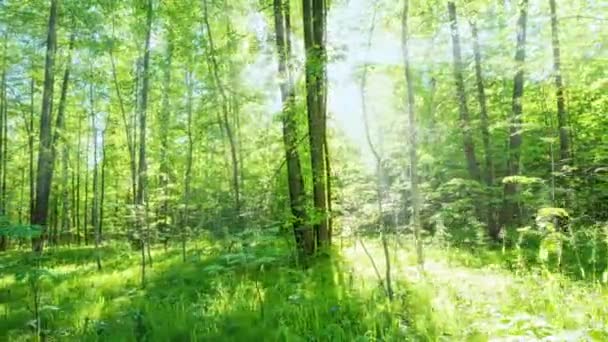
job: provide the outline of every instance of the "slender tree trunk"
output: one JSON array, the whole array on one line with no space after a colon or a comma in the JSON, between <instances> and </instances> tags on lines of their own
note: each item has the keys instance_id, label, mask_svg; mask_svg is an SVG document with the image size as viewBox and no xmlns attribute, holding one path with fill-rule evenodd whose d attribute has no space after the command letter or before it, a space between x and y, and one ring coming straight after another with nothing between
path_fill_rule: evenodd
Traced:
<instances>
[{"instance_id":1,"label":"slender tree trunk","mask_svg":"<svg viewBox=\"0 0 608 342\"><path fill-rule=\"evenodd\" d=\"M570 157L570 143L567 112L566 113L564 94L564 86L561 73L561 57L559 35L558 29L559 25L557 15L556 4L556 0L549 0L550 4L551 12L552 45L553 49L553 65L556 89L557 109L557 116L559 129L560 149L560 155L561 163L569 162Z\"/></svg>"},{"instance_id":2,"label":"slender tree trunk","mask_svg":"<svg viewBox=\"0 0 608 342\"><path fill-rule=\"evenodd\" d=\"M53 161L51 152L52 146L51 124L53 91L54 79L54 63L56 47L56 28L58 0L51 0L48 27L47 46L45 66L45 72L42 105L40 121L40 142L38 158L37 182L36 196L34 210L31 219L32 225L39 225L42 229L42 235L32 239L32 249L36 252L41 253L43 249L44 235L47 223L48 208L48 204L51 186Z\"/></svg>"},{"instance_id":3,"label":"slender tree trunk","mask_svg":"<svg viewBox=\"0 0 608 342\"><path fill-rule=\"evenodd\" d=\"M99 272L102 268L99 247L100 243L99 206L99 166L98 133L99 133L95 109L95 105L94 101L95 95L93 83L89 83L90 97L90 114L93 151L93 166L92 173L93 171L92 189L93 195L91 209L91 225L94 230L94 235L95 239L94 244L96 259L97 269ZM91 65L91 75L93 75L93 71Z\"/></svg>"},{"instance_id":4,"label":"slender tree trunk","mask_svg":"<svg viewBox=\"0 0 608 342\"><path fill-rule=\"evenodd\" d=\"M90 150L90 137L91 133L88 130L86 137L85 155L84 182L84 196L83 219L83 228L84 242L85 246L88 246L89 242L88 219L89 209L89 172L88 170Z\"/></svg>"},{"instance_id":5,"label":"slender tree trunk","mask_svg":"<svg viewBox=\"0 0 608 342\"><path fill-rule=\"evenodd\" d=\"M100 241L103 241L104 213L105 190L106 170L107 163L106 156L106 134L107 126L110 122L109 117L106 117L106 126L102 132L101 137L101 156L102 160L101 169L100 199L99 204L99 237Z\"/></svg>"},{"instance_id":6,"label":"slender tree trunk","mask_svg":"<svg viewBox=\"0 0 608 342\"><path fill-rule=\"evenodd\" d=\"M274 17L278 62L278 70L281 81L280 88L283 107L282 119L283 127L283 139L287 169L287 174L291 213L293 217L293 227L295 240L300 253L310 255L314 254L314 233L306 224L304 188L299 154L297 147L297 130L294 107L295 103L295 88L291 64L290 11L288 4L284 5L282 0L274 0Z\"/></svg>"},{"instance_id":7,"label":"slender tree trunk","mask_svg":"<svg viewBox=\"0 0 608 342\"><path fill-rule=\"evenodd\" d=\"M462 60L459 34L457 20L456 7L453 1L448 1L448 10L450 22L453 51L453 55L454 73L456 89L459 105L459 113L460 125L463 135L463 145L467 167L470 177L475 180L481 180L481 174L475 153L475 149L470 124L469 113L464 82Z\"/></svg>"},{"instance_id":8,"label":"slender tree trunk","mask_svg":"<svg viewBox=\"0 0 608 342\"><path fill-rule=\"evenodd\" d=\"M67 144L64 139L64 144L62 150L62 186L61 184L62 192L61 221L61 229L60 240L70 239L70 208L69 175L69 150ZM67 240L68 244L71 241Z\"/></svg>"},{"instance_id":9,"label":"slender tree trunk","mask_svg":"<svg viewBox=\"0 0 608 342\"><path fill-rule=\"evenodd\" d=\"M129 122L125 108L124 101L122 96L121 89L117 74L113 50L113 43L110 47L109 51L112 73L113 80L122 119L125 130L128 152L129 150L129 161L131 176L132 203L136 203L137 191L137 167L134 136L131 131L131 125ZM113 14L112 19L112 36L114 40L115 33L115 17ZM137 79L135 83L137 84Z\"/></svg>"},{"instance_id":10,"label":"slender tree trunk","mask_svg":"<svg viewBox=\"0 0 608 342\"><path fill-rule=\"evenodd\" d=\"M190 216L189 212L190 196L190 184L192 176L193 150L194 142L193 144L192 123L192 115L193 110L192 106L194 81L192 71L189 67L186 77L186 81L188 90L187 101L187 132L188 144L186 169L184 181L184 219L182 223L181 239L182 245L182 259L184 263L186 259L187 227L190 227Z\"/></svg>"},{"instance_id":11,"label":"slender tree trunk","mask_svg":"<svg viewBox=\"0 0 608 342\"><path fill-rule=\"evenodd\" d=\"M480 109L480 114L481 130L485 156L485 170L484 177L486 185L491 188L494 184L494 165L492 156L491 139L491 135L489 129L489 119L487 107L487 101L482 70L481 51L478 36L477 26L474 22L470 22L471 27L475 65L476 84ZM494 240L498 239L499 229L495 217L495 208L491 203L487 203L487 221L489 234Z\"/></svg>"},{"instance_id":12,"label":"slender tree trunk","mask_svg":"<svg viewBox=\"0 0 608 342\"><path fill-rule=\"evenodd\" d=\"M35 176L34 153L34 113L35 81L34 77L32 77L31 82L30 111L30 115L29 120L26 124L27 131L28 135L28 145L29 167L29 218L33 217L34 213L35 201Z\"/></svg>"},{"instance_id":13,"label":"slender tree trunk","mask_svg":"<svg viewBox=\"0 0 608 342\"><path fill-rule=\"evenodd\" d=\"M171 72L173 48L172 37L172 32L168 32L168 36L166 56L166 64L164 67L164 89L162 101L162 106L159 125L160 129L160 162L159 169L160 177L159 181L162 192L163 198L160 204L159 217L160 224L159 231L162 236L166 250L170 234L168 230L169 206L168 195L169 197L169 176L170 170L168 156L169 145L168 136L168 131L171 120L170 93L171 89Z\"/></svg>"},{"instance_id":14,"label":"slender tree trunk","mask_svg":"<svg viewBox=\"0 0 608 342\"><path fill-rule=\"evenodd\" d=\"M517 67L513 82L512 112L510 119L510 129L508 157L508 175L513 176L518 175L520 170L520 149L522 142L522 135L521 131L523 119L523 109L522 105L524 90L524 73L527 15L528 0L523 0L521 4L519 18L517 24L517 38L515 60ZM515 197L517 190L517 184L514 182L507 182L504 186L504 202L500 222L504 225L509 224L518 217L517 208L517 202Z\"/></svg>"},{"instance_id":15,"label":"slender tree trunk","mask_svg":"<svg viewBox=\"0 0 608 342\"><path fill-rule=\"evenodd\" d=\"M140 122L139 169L139 178L137 190L137 204L140 210L146 211L147 168L146 153L146 132L147 128L146 124L148 101L149 79L150 47L150 40L152 28L153 5L152 0L148 0L147 17L146 21L147 25L143 65L143 79L141 99L140 110ZM149 232L147 228L147 214L144 214L140 221L143 221L140 228L142 231L141 243L142 261L142 274L141 287L145 287L145 246L149 237ZM145 228L146 232L142 232Z\"/></svg>"},{"instance_id":16,"label":"slender tree trunk","mask_svg":"<svg viewBox=\"0 0 608 342\"><path fill-rule=\"evenodd\" d=\"M6 56L4 59L2 74L0 84L0 178L1 182L0 193L0 216L6 216L6 209L5 176L7 172L5 162L7 158L6 151L6 147L8 139L7 133L5 127L7 126L6 109L7 106L6 101ZM7 249L8 239L5 235L0 235L0 251L3 251ZM6 54L6 47L3 52Z\"/></svg>"},{"instance_id":17,"label":"slender tree trunk","mask_svg":"<svg viewBox=\"0 0 608 342\"><path fill-rule=\"evenodd\" d=\"M81 135L81 122L80 117L78 121L77 136L77 141L76 164L76 170L75 193L74 203L75 205L75 225L76 229L77 241L78 246L80 246L82 242L81 232L80 211L80 190L81 186L80 182L81 172Z\"/></svg>"},{"instance_id":18,"label":"slender tree trunk","mask_svg":"<svg viewBox=\"0 0 608 342\"><path fill-rule=\"evenodd\" d=\"M411 185L412 205L412 223L414 232L418 263L419 267L423 269L424 263L423 244L422 246L420 211L421 204L418 186L418 168L417 145L418 144L416 123L414 83L410 64L409 49L409 33L408 24L409 0L404 0L404 6L402 16L402 50L404 62L404 74L407 85L408 126L409 144L410 174Z\"/></svg>"},{"instance_id":19,"label":"slender tree trunk","mask_svg":"<svg viewBox=\"0 0 608 342\"><path fill-rule=\"evenodd\" d=\"M235 200L235 212L238 222L240 223L241 200L240 195L239 166L235 139L229 119L229 101L219 75L219 70L213 38L209 21L208 4L207 5L208 0L203 0L204 24L205 24L209 47L208 59L211 66L215 84L219 92L222 101L221 106L223 117L222 119L225 131L229 141L232 164L232 178Z\"/></svg>"}]
</instances>

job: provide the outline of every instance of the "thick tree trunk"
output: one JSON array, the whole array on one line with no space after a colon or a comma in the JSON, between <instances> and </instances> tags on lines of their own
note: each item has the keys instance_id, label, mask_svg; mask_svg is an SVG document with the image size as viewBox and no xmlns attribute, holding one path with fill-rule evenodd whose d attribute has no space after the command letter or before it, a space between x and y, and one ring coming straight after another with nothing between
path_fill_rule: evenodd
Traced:
<instances>
[{"instance_id":1,"label":"thick tree trunk","mask_svg":"<svg viewBox=\"0 0 608 342\"><path fill-rule=\"evenodd\" d=\"M556 89L557 115L559 129L560 149L560 162L563 163L568 162L570 158L570 143L567 114L565 106L564 91L564 86L561 73L561 57L559 35L558 29L559 25L557 15L556 4L556 0L549 0L550 4L551 12L552 45L553 49L553 65Z\"/></svg>"},{"instance_id":2,"label":"thick tree trunk","mask_svg":"<svg viewBox=\"0 0 608 342\"><path fill-rule=\"evenodd\" d=\"M329 245L328 214L327 210L326 171L324 154L326 107L324 102L326 89L325 78L326 66L325 43L325 14L326 5L324 0L303 0L303 10L304 42L306 54L306 72L307 106L313 187L313 200L316 213L314 225L318 247L323 247Z\"/></svg>"},{"instance_id":3,"label":"thick tree trunk","mask_svg":"<svg viewBox=\"0 0 608 342\"><path fill-rule=\"evenodd\" d=\"M462 60L460 42L457 19L456 7L453 1L448 1L448 9L450 24L453 49L453 59L455 83L459 106L459 112L460 126L462 130L463 138L463 145L467 167L470 177L475 180L481 180L481 175L479 166L476 157L474 143L471 130L465 87L464 82Z\"/></svg>"},{"instance_id":4,"label":"thick tree trunk","mask_svg":"<svg viewBox=\"0 0 608 342\"><path fill-rule=\"evenodd\" d=\"M409 143L410 174L412 203L412 222L414 233L419 268L423 268L424 260L421 231L420 209L421 205L420 196L418 188L418 180L417 133L415 109L415 102L414 83L410 66L409 47L408 13L409 11L409 0L404 0L404 7L402 15L402 49L404 64L405 79L407 86L408 127Z\"/></svg>"},{"instance_id":5,"label":"thick tree trunk","mask_svg":"<svg viewBox=\"0 0 608 342\"><path fill-rule=\"evenodd\" d=\"M306 224L304 188L299 154L297 147L297 130L294 107L295 103L295 88L291 65L290 15L288 6L283 7L283 0L274 0L274 16L276 40L278 59L278 69L280 80L280 88L283 107L282 119L283 125L283 138L287 168L287 174L291 213L293 217L293 226L296 243L300 252L309 255L314 254L314 233Z\"/></svg>"},{"instance_id":6,"label":"thick tree trunk","mask_svg":"<svg viewBox=\"0 0 608 342\"><path fill-rule=\"evenodd\" d=\"M48 24L47 47L45 65L45 72L41 114L40 121L40 142L38 158L38 164L36 180L36 195L34 207L31 217L31 224L41 226L42 230L42 235L32 239L32 247L35 252L41 253L43 249L44 234L46 229L48 210L48 203L49 199L52 175L52 166L53 162L51 153L52 145L51 125L54 76L54 63L56 47L56 28L58 0L51 0L49 20Z\"/></svg>"},{"instance_id":7,"label":"thick tree trunk","mask_svg":"<svg viewBox=\"0 0 608 342\"><path fill-rule=\"evenodd\" d=\"M53 146L51 126L54 77L54 63L56 47L56 26L58 7L58 0L51 0L48 29L44 84L41 110L40 121L40 141L38 157L38 165L36 179L36 196L34 210L31 219L31 224L42 227L42 235L32 239L32 249L36 252L41 253L43 249L44 238L47 222L49 200L52 178L53 160L53 156L52 152Z\"/></svg>"},{"instance_id":8,"label":"thick tree trunk","mask_svg":"<svg viewBox=\"0 0 608 342\"><path fill-rule=\"evenodd\" d=\"M521 5L519 18L517 25L517 38L515 58L517 69L514 77L513 84L512 111L510 119L510 129L508 159L508 175L513 176L518 175L520 170L520 149L522 142L522 135L523 109L522 105L524 89L524 72L527 16L528 0L523 0ZM507 182L504 186L504 200L500 223L503 225L510 224L513 220L517 218L517 202L515 197L517 190L517 184L514 182Z\"/></svg>"}]
</instances>

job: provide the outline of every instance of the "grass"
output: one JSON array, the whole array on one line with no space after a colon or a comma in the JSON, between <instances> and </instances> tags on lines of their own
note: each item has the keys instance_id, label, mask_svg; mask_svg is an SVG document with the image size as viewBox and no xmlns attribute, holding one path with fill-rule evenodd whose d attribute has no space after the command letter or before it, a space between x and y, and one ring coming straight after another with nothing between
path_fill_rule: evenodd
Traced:
<instances>
[{"instance_id":1,"label":"grass","mask_svg":"<svg viewBox=\"0 0 608 342\"><path fill-rule=\"evenodd\" d=\"M305 269L293 265L287 246L281 244L282 239L259 239L247 244L231 244L230 252L223 245L199 240L184 264L179 250L155 248L146 288L141 290L138 253L121 246L103 248L104 269L100 272L95 270L94 251L90 248L59 248L48 251L44 267L56 275L42 280L42 327L49 340L72 341L246 341L254 339L268 341L572 341L580 340L608 341L608 291L596 283L577 281L539 269L520 270L517 274L500 265L500 257L490 252L473 254L466 251L427 246L427 261L424 276L416 270L414 254L407 245L393 247L393 259L396 296L392 303L388 302L367 256L357 243L348 244ZM27 252L11 251L0 256L0 341L30 341L34 335L31 326L31 292L28 286L15 278L27 265ZM370 238L365 244L380 268L383 259L380 245Z\"/></svg>"}]
</instances>

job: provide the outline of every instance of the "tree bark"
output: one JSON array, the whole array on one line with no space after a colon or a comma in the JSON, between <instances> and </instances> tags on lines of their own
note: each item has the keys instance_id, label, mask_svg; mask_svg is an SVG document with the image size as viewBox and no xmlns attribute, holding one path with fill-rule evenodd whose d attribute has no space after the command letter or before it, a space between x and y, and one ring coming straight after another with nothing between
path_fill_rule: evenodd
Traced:
<instances>
[{"instance_id":1,"label":"tree bark","mask_svg":"<svg viewBox=\"0 0 608 342\"><path fill-rule=\"evenodd\" d=\"M474 143L471 131L468 107L464 82L462 60L460 42L457 19L456 7L453 1L448 1L448 10L450 23L453 52L454 75L455 83L459 106L459 118L463 136L463 145L467 167L470 177L475 180L481 180L481 175L478 163L476 157Z\"/></svg>"},{"instance_id":2,"label":"tree bark","mask_svg":"<svg viewBox=\"0 0 608 342\"><path fill-rule=\"evenodd\" d=\"M549 0L550 4L551 12L552 45L553 49L553 65L556 89L557 115L559 129L560 149L560 162L563 163L568 162L570 158L570 141L568 125L568 119L565 105L564 92L565 94L563 81L561 73L561 57L559 35L558 29L559 25L557 16L556 1L554 0Z\"/></svg>"},{"instance_id":3,"label":"tree bark","mask_svg":"<svg viewBox=\"0 0 608 342\"><path fill-rule=\"evenodd\" d=\"M482 70L481 49L479 42L477 26L474 21L470 22L471 27L475 65L475 71L478 100L480 107L480 118L482 138L485 156L485 166L484 179L487 186L491 188L494 184L494 165L492 156L491 139L491 135L489 129L489 119L487 107L487 101ZM495 211L492 203L487 203L487 216L488 232L490 236L496 240L499 233L498 226L494 215Z\"/></svg>"},{"instance_id":4,"label":"tree bark","mask_svg":"<svg viewBox=\"0 0 608 342\"><path fill-rule=\"evenodd\" d=\"M326 89L325 78L326 61L325 50L325 14L326 5L324 0L303 0L304 43L306 54L306 71L307 107L313 187L313 199L315 210L314 223L317 245L323 247L329 245L328 212L327 213L326 168L324 154L326 107L324 102Z\"/></svg>"},{"instance_id":5,"label":"tree bark","mask_svg":"<svg viewBox=\"0 0 608 342\"><path fill-rule=\"evenodd\" d=\"M53 166L51 125L54 78L54 68L56 45L56 26L58 6L58 0L51 0L48 26L47 45L45 65L45 72L40 121L40 142L38 156L38 165L36 179L36 196L34 209L31 219L31 224L40 226L42 230L42 235L32 238L32 248L34 252L42 253L47 222L49 198L52 179L52 170Z\"/></svg>"},{"instance_id":6,"label":"tree bark","mask_svg":"<svg viewBox=\"0 0 608 342\"><path fill-rule=\"evenodd\" d=\"M527 12L528 0L523 0L520 9L519 19L517 23L517 38L515 60L517 69L514 77L513 84L512 111L510 119L510 131L508 151L508 175L513 176L518 175L520 170L520 149L522 142L522 134L523 110L522 103L524 91L524 66L526 53L525 49L526 39ZM504 200L500 223L506 225L512 223L517 217L517 202L515 197L517 190L517 184L514 182L507 182L504 186Z\"/></svg>"},{"instance_id":7,"label":"tree bark","mask_svg":"<svg viewBox=\"0 0 608 342\"><path fill-rule=\"evenodd\" d=\"M274 0L274 17L276 41L278 60L278 69L280 80L280 89L283 108L282 116L283 132L283 139L287 169L287 174L291 213L293 217L293 228L296 243L300 252L311 256L314 252L314 235L312 230L306 225L305 200L304 186L299 155L297 147L297 130L294 107L295 103L295 88L291 63L290 17L288 3L284 6L282 0Z\"/></svg>"}]
</instances>

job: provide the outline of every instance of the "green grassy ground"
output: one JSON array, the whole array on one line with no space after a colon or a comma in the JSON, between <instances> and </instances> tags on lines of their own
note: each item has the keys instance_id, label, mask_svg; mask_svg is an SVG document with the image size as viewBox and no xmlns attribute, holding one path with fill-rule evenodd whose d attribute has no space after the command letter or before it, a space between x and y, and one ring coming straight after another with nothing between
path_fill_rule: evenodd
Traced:
<instances>
[{"instance_id":1,"label":"green grassy ground","mask_svg":"<svg viewBox=\"0 0 608 342\"><path fill-rule=\"evenodd\" d=\"M533 272L517 275L492 262L489 256L483 260L461 251L429 247L425 276L419 274L414 264L414 257L407 246L398 246L393 256L396 294L394 302L388 304L368 257L358 244L348 244L328 258L320 260L303 271L293 266L286 247L269 240L260 240L258 244L233 245L229 254L223 246L202 242L191 250L184 264L178 250L155 249L146 289L141 289L138 253L119 247L102 249L104 268L100 273L95 269L94 254L91 248L56 249L48 251L44 265L52 274L41 279L42 329L49 340L72 341L278 341L496 341L543 340L547 341L608 340L608 292L599 285L573 281L554 274ZM32 289L17 277L27 266L27 252L12 251L0 257L0 341L32 341ZM370 240L366 244L377 264L382 265L382 255L378 243Z\"/></svg>"}]
</instances>

